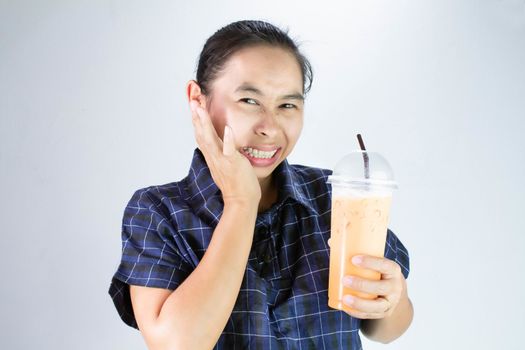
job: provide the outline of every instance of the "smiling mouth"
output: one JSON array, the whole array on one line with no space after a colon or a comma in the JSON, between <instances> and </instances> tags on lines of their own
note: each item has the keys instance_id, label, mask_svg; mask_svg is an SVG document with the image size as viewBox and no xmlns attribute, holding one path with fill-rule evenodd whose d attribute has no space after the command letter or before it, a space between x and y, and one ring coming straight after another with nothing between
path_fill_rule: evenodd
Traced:
<instances>
[{"instance_id":1,"label":"smiling mouth","mask_svg":"<svg viewBox=\"0 0 525 350\"><path fill-rule=\"evenodd\" d=\"M280 147L275 149L272 151L264 151L256 149L249 147L243 147L242 149L244 153L254 158L263 159L269 159L273 157L280 148Z\"/></svg>"}]
</instances>

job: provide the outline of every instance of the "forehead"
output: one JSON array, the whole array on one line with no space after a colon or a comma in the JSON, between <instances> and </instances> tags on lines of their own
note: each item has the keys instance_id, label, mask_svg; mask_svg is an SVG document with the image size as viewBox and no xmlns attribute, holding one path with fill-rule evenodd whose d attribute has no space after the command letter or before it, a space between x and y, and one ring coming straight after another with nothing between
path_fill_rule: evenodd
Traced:
<instances>
[{"instance_id":1,"label":"forehead","mask_svg":"<svg viewBox=\"0 0 525 350\"><path fill-rule=\"evenodd\" d=\"M254 46L241 49L230 57L225 64L223 69L213 84L215 88L232 92L241 85L247 81L252 83L270 94L293 91L302 92L303 88L303 80L301 68L297 60L293 54L286 50L281 48L266 46Z\"/></svg>"}]
</instances>

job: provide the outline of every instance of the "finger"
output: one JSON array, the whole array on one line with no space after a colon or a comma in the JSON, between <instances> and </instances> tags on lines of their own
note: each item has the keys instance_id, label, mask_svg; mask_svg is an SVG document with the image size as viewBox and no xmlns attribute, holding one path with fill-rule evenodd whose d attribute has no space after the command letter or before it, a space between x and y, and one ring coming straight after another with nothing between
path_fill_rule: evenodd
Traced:
<instances>
[{"instance_id":1,"label":"finger","mask_svg":"<svg viewBox=\"0 0 525 350\"><path fill-rule=\"evenodd\" d=\"M227 125L226 125L224 129L223 146L223 153L225 156L229 156L234 155L236 150L234 137L232 129Z\"/></svg>"},{"instance_id":2,"label":"finger","mask_svg":"<svg viewBox=\"0 0 525 350\"><path fill-rule=\"evenodd\" d=\"M343 279L343 285L353 290L365 293L384 296L389 294L393 291L392 284L392 280L382 280L378 281L365 279L355 276L345 276Z\"/></svg>"},{"instance_id":3,"label":"finger","mask_svg":"<svg viewBox=\"0 0 525 350\"><path fill-rule=\"evenodd\" d=\"M343 298L343 303L351 308L355 311L361 313L371 315L383 315L389 311L391 304L387 299L380 297L373 300L369 300L360 298L356 296L350 295L345 295Z\"/></svg>"},{"instance_id":4,"label":"finger","mask_svg":"<svg viewBox=\"0 0 525 350\"><path fill-rule=\"evenodd\" d=\"M373 314L357 311L345 309L344 311L351 316L355 318L362 319L381 319L385 317L385 314L383 313L377 314Z\"/></svg>"},{"instance_id":5,"label":"finger","mask_svg":"<svg viewBox=\"0 0 525 350\"><path fill-rule=\"evenodd\" d=\"M195 108L194 107L194 103L190 103L191 110L192 114L192 123L194 127L194 132L195 138L199 148L205 156L207 159L208 157L208 151L204 144L203 137L202 123L198 114Z\"/></svg>"},{"instance_id":6,"label":"finger","mask_svg":"<svg viewBox=\"0 0 525 350\"><path fill-rule=\"evenodd\" d=\"M218 152L222 153L223 143L219 137L207 112L204 108L200 107L196 101L192 101L192 106L195 110L199 118L200 123L202 132L201 134L202 138L201 143L211 152L216 155Z\"/></svg>"},{"instance_id":7,"label":"finger","mask_svg":"<svg viewBox=\"0 0 525 350\"><path fill-rule=\"evenodd\" d=\"M395 262L391 260L386 258L378 257L367 255L357 255L352 258L352 263L360 267L377 271L384 275L387 278L392 278L398 276L401 272L400 266Z\"/></svg>"},{"instance_id":8,"label":"finger","mask_svg":"<svg viewBox=\"0 0 525 350\"><path fill-rule=\"evenodd\" d=\"M200 118L198 114L196 109L198 105L198 103L197 102L192 100L189 104L191 112L192 112L192 119L197 120L201 119Z\"/></svg>"},{"instance_id":9,"label":"finger","mask_svg":"<svg viewBox=\"0 0 525 350\"><path fill-rule=\"evenodd\" d=\"M331 238L329 238L327 242L328 246L331 247L330 245L331 243Z\"/></svg>"},{"instance_id":10,"label":"finger","mask_svg":"<svg viewBox=\"0 0 525 350\"><path fill-rule=\"evenodd\" d=\"M194 132L197 143L199 143L199 139L201 132L201 124L200 119L192 103L190 103L190 107L192 118L192 123L194 127Z\"/></svg>"}]
</instances>

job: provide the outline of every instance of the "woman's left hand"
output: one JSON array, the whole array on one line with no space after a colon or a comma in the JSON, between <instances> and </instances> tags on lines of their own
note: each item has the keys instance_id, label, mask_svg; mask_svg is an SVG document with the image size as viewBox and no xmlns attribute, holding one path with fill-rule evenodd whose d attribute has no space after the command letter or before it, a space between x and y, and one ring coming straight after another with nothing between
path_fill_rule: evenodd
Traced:
<instances>
[{"instance_id":1,"label":"woman's left hand","mask_svg":"<svg viewBox=\"0 0 525 350\"><path fill-rule=\"evenodd\" d=\"M381 280L371 280L352 275L343 277L343 282L344 286L360 292L378 295L377 299L371 300L364 299L353 295L344 295L343 302L355 311L345 311L352 316L361 319L380 319L390 316L394 311L406 290L406 281L402 273L400 266L395 262L386 258L382 258L366 255L353 256L352 263L359 267L377 271L381 273Z\"/></svg>"}]
</instances>

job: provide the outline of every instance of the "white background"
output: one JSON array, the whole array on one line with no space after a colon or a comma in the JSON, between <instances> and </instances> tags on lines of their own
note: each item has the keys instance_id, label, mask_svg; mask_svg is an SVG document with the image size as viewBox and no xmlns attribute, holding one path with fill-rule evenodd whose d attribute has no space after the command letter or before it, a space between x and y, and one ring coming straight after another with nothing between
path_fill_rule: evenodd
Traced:
<instances>
[{"instance_id":1,"label":"white background","mask_svg":"<svg viewBox=\"0 0 525 350\"><path fill-rule=\"evenodd\" d=\"M179 180L187 174L195 143L184 90L186 81L195 77L197 57L207 37L227 23L241 19L263 19L290 30L290 35L303 42L302 48L313 64L315 74L313 88L307 99L304 131L289 162L331 168L348 151L357 147L354 135L361 132L369 149L381 152L390 160L401 188L396 194L390 226L410 251L411 271L408 281L409 293L415 307L415 319L410 329L399 339L387 346L363 339L364 349L520 349L525 310L523 205L525 169L525 2L521 0L452 1L365 0L333 2L277 1L17 1L0 1L0 143L1 229L0 349L145 349L141 334L120 321L107 291L121 254L120 229L123 209L136 188Z\"/></svg>"}]
</instances>

